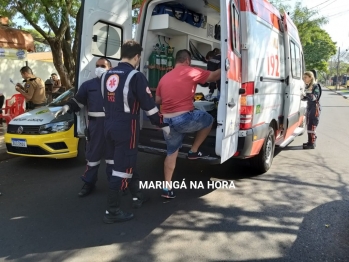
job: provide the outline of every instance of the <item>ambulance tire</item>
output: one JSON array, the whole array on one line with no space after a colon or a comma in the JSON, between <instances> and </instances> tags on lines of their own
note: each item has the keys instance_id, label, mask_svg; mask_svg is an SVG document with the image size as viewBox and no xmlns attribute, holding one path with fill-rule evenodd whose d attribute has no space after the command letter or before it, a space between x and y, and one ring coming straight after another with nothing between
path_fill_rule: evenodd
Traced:
<instances>
[{"instance_id":1,"label":"ambulance tire","mask_svg":"<svg viewBox=\"0 0 349 262\"><path fill-rule=\"evenodd\" d=\"M84 138L79 138L77 149L78 151L76 159L79 163L86 163L85 151L86 149L86 139Z\"/></svg>"},{"instance_id":2,"label":"ambulance tire","mask_svg":"<svg viewBox=\"0 0 349 262\"><path fill-rule=\"evenodd\" d=\"M268 134L258 155L252 158L251 159L251 163L254 169L260 174L262 174L268 171L271 167L274 155L275 147L275 135L273 127L269 127Z\"/></svg>"}]
</instances>

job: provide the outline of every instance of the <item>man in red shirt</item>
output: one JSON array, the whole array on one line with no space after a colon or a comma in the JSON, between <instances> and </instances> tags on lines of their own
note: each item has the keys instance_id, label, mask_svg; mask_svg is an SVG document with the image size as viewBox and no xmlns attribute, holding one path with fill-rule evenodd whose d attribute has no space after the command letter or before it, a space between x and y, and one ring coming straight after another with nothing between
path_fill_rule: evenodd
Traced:
<instances>
[{"instance_id":1,"label":"man in red shirt","mask_svg":"<svg viewBox=\"0 0 349 262\"><path fill-rule=\"evenodd\" d=\"M167 145L167 156L164 163L164 171L165 181L170 185L175 167L179 149L182 145L182 141L186 133L190 133L197 132L194 142L188 154L188 159L196 159L208 156L198 151L199 147L210 133L213 122L213 117L205 111L195 110L193 102L197 84L203 84L207 82L213 82L220 79L221 69L214 71L209 71L198 68L191 67L191 53L185 49L177 52L175 61L176 63L175 68L161 78L156 93L156 103L162 105L161 112L164 118L163 122L169 124L170 130L169 134L164 133L164 137ZM169 198L175 198L172 188L164 188L162 197Z\"/></svg>"}]
</instances>

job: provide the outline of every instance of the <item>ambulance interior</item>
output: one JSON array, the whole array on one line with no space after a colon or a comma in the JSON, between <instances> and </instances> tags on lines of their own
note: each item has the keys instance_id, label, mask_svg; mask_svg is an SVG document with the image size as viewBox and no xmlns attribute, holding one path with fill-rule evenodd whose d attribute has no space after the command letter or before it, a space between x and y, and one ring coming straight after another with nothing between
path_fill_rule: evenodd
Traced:
<instances>
[{"instance_id":1,"label":"ambulance interior","mask_svg":"<svg viewBox=\"0 0 349 262\"><path fill-rule=\"evenodd\" d=\"M147 13L144 20L143 28L137 28L138 33L137 40L141 42L143 46L143 54L142 61L146 61L143 67L148 79L150 87L153 92L154 96L158 82L164 74L171 69L171 60L174 67L174 58L178 50L185 49L189 50L192 54L191 66L206 69L207 65L205 61L206 54L216 48L221 49L220 32L220 0L196 0L186 1L182 0L176 1L155 1L150 2L147 9L142 11ZM211 101L207 101L204 97L209 93L209 88L198 85L197 86L194 104L195 108L206 111L212 115L216 121L218 108L217 89L214 92ZM160 61L162 61L161 52L162 47L168 50L167 55L167 69L155 73L154 66L154 51L159 47ZM154 128L144 115L142 128ZM214 127L209 135L215 137L216 131ZM183 22L183 9L186 10L186 20ZM171 47L175 48L172 51Z\"/></svg>"}]
</instances>

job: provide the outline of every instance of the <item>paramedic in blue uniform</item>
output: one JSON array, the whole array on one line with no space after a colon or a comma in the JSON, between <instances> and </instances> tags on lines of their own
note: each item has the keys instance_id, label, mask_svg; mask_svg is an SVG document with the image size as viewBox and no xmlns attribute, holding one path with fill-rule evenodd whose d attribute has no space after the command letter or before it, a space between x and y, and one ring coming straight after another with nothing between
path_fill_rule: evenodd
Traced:
<instances>
[{"instance_id":1,"label":"paramedic in blue uniform","mask_svg":"<svg viewBox=\"0 0 349 262\"><path fill-rule=\"evenodd\" d=\"M98 76L83 83L74 97L64 105L62 109L56 113L56 115L80 111L83 107L87 106L88 116L88 127L86 131L86 150L85 154L87 162L85 173L81 177L84 184L81 190L78 194L81 197L86 196L92 192L98 179L98 171L101 159L103 157L105 148L104 125L105 114L103 108L103 99L101 93L101 75L111 68L111 62L105 58L99 58L96 63L95 74ZM106 158L106 162L111 161Z\"/></svg>"},{"instance_id":2,"label":"paramedic in blue uniform","mask_svg":"<svg viewBox=\"0 0 349 262\"><path fill-rule=\"evenodd\" d=\"M142 49L141 45L136 42L131 40L124 43L121 48L121 55L122 59L117 66L106 73L102 77L102 94L104 98L105 120L106 154L107 158L114 160L113 165L108 163L107 172L109 184L108 203L106 213L103 220L106 223L122 222L133 218L133 214L124 212L120 208L121 194L122 190L129 188L133 198L133 207L140 207L146 198L139 189L139 176L136 170L138 140L140 127L140 109L142 109L150 120L152 124L162 128L165 133L169 133L169 128L167 124L162 123L161 116L150 91L147 80L143 74L135 69L139 66Z\"/></svg>"},{"instance_id":3,"label":"paramedic in blue uniform","mask_svg":"<svg viewBox=\"0 0 349 262\"><path fill-rule=\"evenodd\" d=\"M319 100L321 95L321 91L319 86L316 82L313 71L308 71L304 73L303 79L306 85L305 93L302 98L302 100L307 101L307 107L306 112L307 124L308 142L303 144L303 149L314 149L316 146L316 140L317 138L316 133L316 129L318 125L321 110Z\"/></svg>"}]
</instances>

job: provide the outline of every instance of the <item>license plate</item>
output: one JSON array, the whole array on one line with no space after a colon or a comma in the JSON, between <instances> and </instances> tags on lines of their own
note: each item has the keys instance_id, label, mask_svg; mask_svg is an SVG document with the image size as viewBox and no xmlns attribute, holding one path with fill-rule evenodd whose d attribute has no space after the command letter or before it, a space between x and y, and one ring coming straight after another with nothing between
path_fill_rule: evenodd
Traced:
<instances>
[{"instance_id":1,"label":"license plate","mask_svg":"<svg viewBox=\"0 0 349 262\"><path fill-rule=\"evenodd\" d=\"M27 143L25 139L12 139L12 146L17 147L27 147Z\"/></svg>"}]
</instances>

